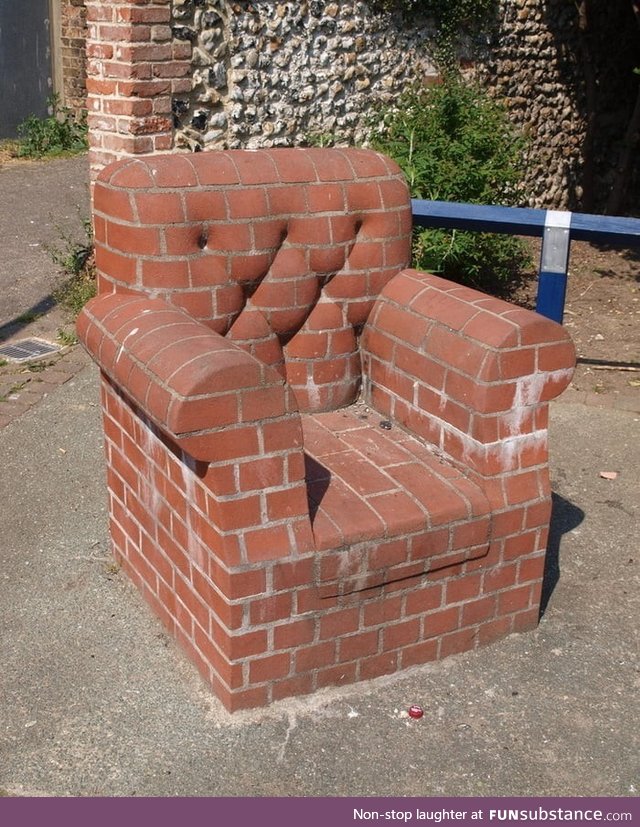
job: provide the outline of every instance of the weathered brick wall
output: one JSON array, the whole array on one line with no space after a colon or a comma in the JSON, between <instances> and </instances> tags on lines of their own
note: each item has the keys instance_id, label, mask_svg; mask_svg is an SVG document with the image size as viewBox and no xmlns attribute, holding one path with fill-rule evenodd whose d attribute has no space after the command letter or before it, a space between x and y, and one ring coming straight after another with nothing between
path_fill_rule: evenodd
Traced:
<instances>
[{"instance_id":1,"label":"weathered brick wall","mask_svg":"<svg viewBox=\"0 0 640 827\"><path fill-rule=\"evenodd\" d=\"M90 132L90 163L94 173L112 161L125 156L171 150L173 143L171 105L173 96L191 89L190 70L191 51L188 44L173 40L170 25L170 0L141 0L128 2L124 0L87 0L88 37L87 42L87 103Z\"/></svg>"},{"instance_id":2,"label":"weathered brick wall","mask_svg":"<svg viewBox=\"0 0 640 827\"><path fill-rule=\"evenodd\" d=\"M86 108L86 41L87 33L85 0L61 0L60 16L61 38L60 46L62 70L62 95L65 105L78 114Z\"/></svg>"}]
</instances>

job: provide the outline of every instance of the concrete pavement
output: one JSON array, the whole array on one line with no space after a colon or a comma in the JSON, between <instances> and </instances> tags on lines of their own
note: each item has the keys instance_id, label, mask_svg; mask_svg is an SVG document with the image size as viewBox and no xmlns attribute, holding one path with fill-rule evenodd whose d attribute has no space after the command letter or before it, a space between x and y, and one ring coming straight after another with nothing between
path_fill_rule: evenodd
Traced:
<instances>
[{"instance_id":1,"label":"concrete pavement","mask_svg":"<svg viewBox=\"0 0 640 827\"><path fill-rule=\"evenodd\" d=\"M640 788L638 627L639 607L640 414L560 402L552 407L552 470L555 498L545 614L536 632L513 636L492 647L373 682L274 705L271 709L228 716L165 634L110 557L106 523L106 492L95 368L77 347L20 390L0 428L0 795L180 796L635 796ZM15 320L48 299L58 274L43 245L56 239L60 217L67 217L69 230L81 231L76 203L87 203L86 157L1 169L0 337L34 335L55 338L58 320L51 312L33 322ZM405 709L414 702L426 708L421 721L408 720ZM619 472L615 481L599 477L603 469Z\"/></svg>"},{"instance_id":2,"label":"concrete pavement","mask_svg":"<svg viewBox=\"0 0 640 827\"><path fill-rule=\"evenodd\" d=\"M0 788L13 795L159 796L633 796L640 788L638 621L640 614L638 515L640 500L640 418L637 414L557 404L552 409L552 457L555 509L550 551L548 605L536 632L512 636L496 645L392 677L230 716L208 691L110 558L106 526L106 500L95 367L89 365L0 432L0 497L3 519L2 566L0 577L0 653L2 692L0 712ZM417 722L405 717L411 703L422 704L426 715ZM599 477L602 469L618 471L615 481Z\"/></svg>"},{"instance_id":3,"label":"concrete pavement","mask_svg":"<svg viewBox=\"0 0 640 827\"><path fill-rule=\"evenodd\" d=\"M43 161L18 162L0 168L0 242L2 249L0 260L0 340L20 326L20 318L45 313L52 308L51 293L60 280L59 269L52 259L51 249L64 249L66 242L82 241L84 237L83 223L89 216L89 177L87 155ZM55 334L54 319L39 330L46 337L50 330Z\"/></svg>"}]
</instances>

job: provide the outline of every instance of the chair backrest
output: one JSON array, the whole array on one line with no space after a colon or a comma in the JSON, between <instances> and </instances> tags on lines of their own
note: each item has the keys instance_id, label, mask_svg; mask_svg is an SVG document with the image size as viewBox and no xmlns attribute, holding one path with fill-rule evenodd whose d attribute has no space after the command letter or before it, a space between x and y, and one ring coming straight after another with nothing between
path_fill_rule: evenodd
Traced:
<instances>
[{"instance_id":1,"label":"chair backrest","mask_svg":"<svg viewBox=\"0 0 640 827\"><path fill-rule=\"evenodd\" d=\"M308 149L208 151L189 155L161 155L117 162L103 169L94 187L94 206L96 253L100 292L131 292L161 297L276 368L293 388L301 410L325 410L351 403L357 394L362 376L357 341L378 294L395 274L409 265L412 211L406 183L396 163L368 149Z\"/></svg>"}]
</instances>

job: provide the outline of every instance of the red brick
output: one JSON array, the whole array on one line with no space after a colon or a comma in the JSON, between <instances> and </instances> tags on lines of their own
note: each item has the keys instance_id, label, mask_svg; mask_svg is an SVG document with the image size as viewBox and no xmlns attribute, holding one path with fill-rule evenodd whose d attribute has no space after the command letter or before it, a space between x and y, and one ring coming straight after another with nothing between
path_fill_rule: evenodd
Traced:
<instances>
[{"instance_id":1,"label":"red brick","mask_svg":"<svg viewBox=\"0 0 640 827\"><path fill-rule=\"evenodd\" d=\"M303 560L298 560L291 562L276 562L273 566L273 587L275 591L294 588L294 587L308 584L312 581L314 562L313 558L308 558Z\"/></svg>"},{"instance_id":2,"label":"red brick","mask_svg":"<svg viewBox=\"0 0 640 827\"><path fill-rule=\"evenodd\" d=\"M425 613L438 608L442 605L442 600L444 592L443 586L439 584L430 584L419 589L414 590L408 593L406 599L405 614L409 615Z\"/></svg>"},{"instance_id":3,"label":"red brick","mask_svg":"<svg viewBox=\"0 0 640 827\"><path fill-rule=\"evenodd\" d=\"M99 244L95 244L96 267L105 274L121 282L125 282L131 284L135 281L137 259L127 257L115 252L105 245Z\"/></svg>"},{"instance_id":4,"label":"red brick","mask_svg":"<svg viewBox=\"0 0 640 827\"><path fill-rule=\"evenodd\" d=\"M497 603L497 599L495 595L491 595L477 600L473 600L463 605L462 610L462 626L474 625L491 619L495 616Z\"/></svg>"},{"instance_id":5,"label":"red brick","mask_svg":"<svg viewBox=\"0 0 640 827\"><path fill-rule=\"evenodd\" d=\"M229 219L234 220L245 218L257 218L267 215L267 203L265 190L262 188L257 188L243 187L242 189L234 190L228 190L226 195Z\"/></svg>"},{"instance_id":6,"label":"red brick","mask_svg":"<svg viewBox=\"0 0 640 827\"><path fill-rule=\"evenodd\" d=\"M321 688L329 686L340 686L352 683L356 680L357 668L356 663L344 663L324 669L319 670L317 674L317 687Z\"/></svg>"},{"instance_id":7,"label":"red brick","mask_svg":"<svg viewBox=\"0 0 640 827\"><path fill-rule=\"evenodd\" d=\"M281 620L290 616L292 599L291 594L286 592L275 595L271 595L263 598L253 599L250 604L250 612L249 617L251 625L258 625L270 623L274 621Z\"/></svg>"},{"instance_id":8,"label":"red brick","mask_svg":"<svg viewBox=\"0 0 640 827\"><path fill-rule=\"evenodd\" d=\"M356 631L359 627L360 608L354 607L334 612L328 613L320 618L320 631L319 636L321 640L329 638L336 638Z\"/></svg>"},{"instance_id":9,"label":"red brick","mask_svg":"<svg viewBox=\"0 0 640 827\"><path fill-rule=\"evenodd\" d=\"M538 347L538 370L545 371L550 371L559 370L571 367L575 364L575 348L573 342L567 341L565 342Z\"/></svg>"},{"instance_id":10,"label":"red brick","mask_svg":"<svg viewBox=\"0 0 640 827\"><path fill-rule=\"evenodd\" d=\"M284 458L280 456L272 457L256 458L247 463L243 463L238 466L239 470L239 483L241 491L261 490L267 487L284 484Z\"/></svg>"},{"instance_id":11,"label":"red brick","mask_svg":"<svg viewBox=\"0 0 640 827\"><path fill-rule=\"evenodd\" d=\"M448 608L428 614L424 620L424 634L425 638L429 638L439 636L458 628L459 622L459 609L455 607L453 608Z\"/></svg>"},{"instance_id":12,"label":"red brick","mask_svg":"<svg viewBox=\"0 0 640 827\"><path fill-rule=\"evenodd\" d=\"M335 663L335 655L336 645L334 640L325 642L306 647L299 648L295 654L296 668L296 673L303 673L315 670Z\"/></svg>"},{"instance_id":13,"label":"red brick","mask_svg":"<svg viewBox=\"0 0 640 827\"><path fill-rule=\"evenodd\" d=\"M289 674L291 663L291 655L288 653L279 653L262 658L253 660L249 663L249 683L261 683L267 681L274 681L285 677Z\"/></svg>"},{"instance_id":14,"label":"red brick","mask_svg":"<svg viewBox=\"0 0 640 827\"><path fill-rule=\"evenodd\" d=\"M544 571L545 561L545 554L539 554L534 557L526 559L520 560L518 572L518 584L527 583L531 581L538 581L542 579Z\"/></svg>"},{"instance_id":15,"label":"red brick","mask_svg":"<svg viewBox=\"0 0 640 827\"><path fill-rule=\"evenodd\" d=\"M271 560L280 557L288 556L291 552L291 545L286 525L278 525L269 527L264 527L254 531L245 531L244 538L249 562L258 562L262 560Z\"/></svg>"},{"instance_id":16,"label":"red brick","mask_svg":"<svg viewBox=\"0 0 640 827\"><path fill-rule=\"evenodd\" d=\"M529 505L526 510L525 521L525 528L530 528L547 526L551 515L552 505L550 500L545 500L541 502Z\"/></svg>"},{"instance_id":17,"label":"red brick","mask_svg":"<svg viewBox=\"0 0 640 827\"><path fill-rule=\"evenodd\" d=\"M264 685L232 693L221 691L217 693L223 703L229 712L233 712L256 707L264 706L269 702L268 685Z\"/></svg>"},{"instance_id":18,"label":"red brick","mask_svg":"<svg viewBox=\"0 0 640 827\"><path fill-rule=\"evenodd\" d=\"M402 595L395 595L376 601L366 603L362 610L362 622L364 627L376 626L401 619L403 611L403 599Z\"/></svg>"},{"instance_id":19,"label":"red brick","mask_svg":"<svg viewBox=\"0 0 640 827\"><path fill-rule=\"evenodd\" d=\"M531 585L527 585L499 593L498 614L501 615L529 609L531 601L532 589Z\"/></svg>"},{"instance_id":20,"label":"red brick","mask_svg":"<svg viewBox=\"0 0 640 827\"><path fill-rule=\"evenodd\" d=\"M476 643L477 629L462 629L462 630L443 636L440 643L439 657L442 658L468 651L474 648Z\"/></svg>"},{"instance_id":21,"label":"red brick","mask_svg":"<svg viewBox=\"0 0 640 827\"><path fill-rule=\"evenodd\" d=\"M132 253L136 255L159 255L161 251L158 231L152 228L131 226L109 222L107 226L107 234L108 244L117 250Z\"/></svg>"},{"instance_id":22,"label":"red brick","mask_svg":"<svg viewBox=\"0 0 640 827\"><path fill-rule=\"evenodd\" d=\"M216 641L212 639L196 625L194 632L194 640L195 644L209 664L228 687L232 689L241 687L243 683L242 665L231 663Z\"/></svg>"},{"instance_id":23,"label":"red brick","mask_svg":"<svg viewBox=\"0 0 640 827\"><path fill-rule=\"evenodd\" d=\"M464 334L492 347L513 347L519 344L519 332L516 325L487 312L480 312L467 322L463 329Z\"/></svg>"},{"instance_id":24,"label":"red brick","mask_svg":"<svg viewBox=\"0 0 640 827\"><path fill-rule=\"evenodd\" d=\"M435 660L438 655L438 639L428 640L407 647L401 651L400 655L402 668L407 668L411 666L423 664Z\"/></svg>"},{"instance_id":25,"label":"red brick","mask_svg":"<svg viewBox=\"0 0 640 827\"><path fill-rule=\"evenodd\" d=\"M272 697L274 701L287 697L307 694L313 691L313 675L305 674L277 681L272 688Z\"/></svg>"},{"instance_id":26,"label":"red brick","mask_svg":"<svg viewBox=\"0 0 640 827\"><path fill-rule=\"evenodd\" d=\"M202 629L209 629L210 613L208 608L199 596L194 591L191 583L187 583L181 577L175 576L175 589L177 597L180 599L188 612Z\"/></svg>"},{"instance_id":27,"label":"red brick","mask_svg":"<svg viewBox=\"0 0 640 827\"><path fill-rule=\"evenodd\" d=\"M526 532L505 539L504 544L503 556L505 560L513 560L537 550L538 530Z\"/></svg>"},{"instance_id":28,"label":"red brick","mask_svg":"<svg viewBox=\"0 0 640 827\"><path fill-rule=\"evenodd\" d=\"M341 662L359 659L368 655L372 655L378 651L379 634L377 630L370 630L339 639L340 648L338 660Z\"/></svg>"},{"instance_id":29,"label":"red brick","mask_svg":"<svg viewBox=\"0 0 640 827\"><path fill-rule=\"evenodd\" d=\"M298 621L292 621L286 624L281 625L274 627L274 649L289 649L313 642L315 635L315 621L309 618Z\"/></svg>"},{"instance_id":30,"label":"red brick","mask_svg":"<svg viewBox=\"0 0 640 827\"><path fill-rule=\"evenodd\" d=\"M504 484L508 504L518 504L539 498L540 494L538 472L534 471L528 471L521 473L512 475L504 479Z\"/></svg>"},{"instance_id":31,"label":"red brick","mask_svg":"<svg viewBox=\"0 0 640 827\"><path fill-rule=\"evenodd\" d=\"M396 624L384 626L382 632L382 649L385 650L401 648L418 641L420 633L420 622L418 618L412 618L412 619Z\"/></svg>"},{"instance_id":32,"label":"red brick","mask_svg":"<svg viewBox=\"0 0 640 827\"><path fill-rule=\"evenodd\" d=\"M228 639L228 649L230 658L234 660L240 660L250 656L262 654L268 651L267 642L267 634L265 630L252 630L252 631L231 635Z\"/></svg>"},{"instance_id":33,"label":"red brick","mask_svg":"<svg viewBox=\"0 0 640 827\"><path fill-rule=\"evenodd\" d=\"M364 658L360 663L360 680L368 680L376 678L380 676L394 673L397 669L398 653L394 651L389 651L370 657Z\"/></svg>"},{"instance_id":34,"label":"red brick","mask_svg":"<svg viewBox=\"0 0 640 827\"><path fill-rule=\"evenodd\" d=\"M468 575L448 581L446 585L446 597L445 602L448 604L468 601L479 594L482 581L482 573L476 573Z\"/></svg>"},{"instance_id":35,"label":"red brick","mask_svg":"<svg viewBox=\"0 0 640 827\"><path fill-rule=\"evenodd\" d=\"M510 587L516 583L517 575L517 563L510 563L485 572L483 584L483 593L489 593Z\"/></svg>"}]
</instances>

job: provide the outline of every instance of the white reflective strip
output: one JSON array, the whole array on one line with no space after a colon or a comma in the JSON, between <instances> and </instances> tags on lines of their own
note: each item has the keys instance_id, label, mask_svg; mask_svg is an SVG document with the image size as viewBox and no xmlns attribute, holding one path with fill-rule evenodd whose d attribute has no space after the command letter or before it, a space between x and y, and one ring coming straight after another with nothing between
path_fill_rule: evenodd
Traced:
<instances>
[{"instance_id":1,"label":"white reflective strip","mask_svg":"<svg viewBox=\"0 0 640 827\"><path fill-rule=\"evenodd\" d=\"M570 229L571 224L572 214L570 211L562 211L546 210L544 228L555 228Z\"/></svg>"},{"instance_id":2,"label":"white reflective strip","mask_svg":"<svg viewBox=\"0 0 640 827\"><path fill-rule=\"evenodd\" d=\"M541 264L540 268L542 272L566 274L568 265L570 238L570 230L572 213L568 211L559 211L547 210L545 217L545 227L542 241Z\"/></svg>"}]
</instances>

